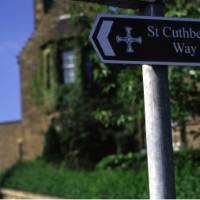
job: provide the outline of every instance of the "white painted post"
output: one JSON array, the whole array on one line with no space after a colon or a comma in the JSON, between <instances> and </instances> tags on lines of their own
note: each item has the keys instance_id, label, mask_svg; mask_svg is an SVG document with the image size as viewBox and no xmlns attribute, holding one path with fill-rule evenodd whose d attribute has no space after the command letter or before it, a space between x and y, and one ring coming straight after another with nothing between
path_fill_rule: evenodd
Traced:
<instances>
[{"instance_id":1,"label":"white painted post","mask_svg":"<svg viewBox=\"0 0 200 200\"><path fill-rule=\"evenodd\" d=\"M167 66L155 66L143 65L143 82L144 88L145 110L146 129L147 151L148 161L149 181L150 199L176 199L175 187L175 183L173 161L172 137L171 132L171 128L170 109L169 102L168 79L168 70ZM163 2L159 3L149 3L142 11L143 15L154 16L164 16ZM153 46L152 49L148 49L147 51L154 51Z\"/></svg>"}]
</instances>

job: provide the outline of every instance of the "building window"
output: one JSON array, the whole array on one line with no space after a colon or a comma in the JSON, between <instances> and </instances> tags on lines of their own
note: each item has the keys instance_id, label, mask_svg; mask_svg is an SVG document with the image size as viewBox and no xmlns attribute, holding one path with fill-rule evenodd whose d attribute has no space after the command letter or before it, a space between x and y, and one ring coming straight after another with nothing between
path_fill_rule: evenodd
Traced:
<instances>
[{"instance_id":1,"label":"building window","mask_svg":"<svg viewBox=\"0 0 200 200\"><path fill-rule=\"evenodd\" d=\"M64 83L73 83L75 80L75 75L74 71L75 67L75 55L74 51L67 51L62 54L63 68L64 79Z\"/></svg>"},{"instance_id":2,"label":"building window","mask_svg":"<svg viewBox=\"0 0 200 200\"><path fill-rule=\"evenodd\" d=\"M86 51L88 52L84 54L83 58L83 62L85 73L85 74L87 81L91 82L92 80L93 75L92 66L92 62L90 56L90 52Z\"/></svg>"},{"instance_id":3,"label":"building window","mask_svg":"<svg viewBox=\"0 0 200 200\"><path fill-rule=\"evenodd\" d=\"M52 5L53 7L54 0L43 0L43 5L44 13L46 13L50 10L48 9L51 9Z\"/></svg>"},{"instance_id":4,"label":"building window","mask_svg":"<svg viewBox=\"0 0 200 200\"><path fill-rule=\"evenodd\" d=\"M50 54L47 54L46 59L46 72L47 76L46 83L48 89L50 89L51 85L51 69L52 71L50 61L51 59Z\"/></svg>"}]
</instances>

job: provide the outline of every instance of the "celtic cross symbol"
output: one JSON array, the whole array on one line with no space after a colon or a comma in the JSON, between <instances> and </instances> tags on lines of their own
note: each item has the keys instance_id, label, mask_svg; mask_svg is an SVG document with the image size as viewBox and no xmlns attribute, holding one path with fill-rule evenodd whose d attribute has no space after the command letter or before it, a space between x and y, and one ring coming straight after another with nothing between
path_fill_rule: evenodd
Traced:
<instances>
[{"instance_id":1,"label":"celtic cross symbol","mask_svg":"<svg viewBox=\"0 0 200 200\"><path fill-rule=\"evenodd\" d=\"M116 39L117 43L124 42L127 44L127 48L126 52L129 53L134 53L134 48L133 50L132 44L135 43L142 44L142 37L138 37L136 38L132 37L131 32L132 32L132 28L130 27L125 27L126 32L126 36L125 37L121 37L118 35L117 34Z\"/></svg>"}]
</instances>

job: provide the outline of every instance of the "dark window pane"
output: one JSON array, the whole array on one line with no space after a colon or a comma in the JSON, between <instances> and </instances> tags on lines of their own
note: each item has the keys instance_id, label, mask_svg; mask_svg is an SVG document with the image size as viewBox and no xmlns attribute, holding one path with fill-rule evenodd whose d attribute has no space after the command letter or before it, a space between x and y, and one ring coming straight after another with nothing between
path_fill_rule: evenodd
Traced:
<instances>
[{"instance_id":1,"label":"dark window pane","mask_svg":"<svg viewBox=\"0 0 200 200\"><path fill-rule=\"evenodd\" d=\"M51 70L50 61L51 57L50 59L50 53L48 53L45 57L45 62L44 60L46 71L46 86L49 90L51 86Z\"/></svg>"},{"instance_id":2,"label":"dark window pane","mask_svg":"<svg viewBox=\"0 0 200 200\"><path fill-rule=\"evenodd\" d=\"M84 69L86 77L86 78L88 81L92 81L93 72L92 69L92 62L90 57L90 53L88 51L87 54L84 55L83 59L83 63L85 70Z\"/></svg>"},{"instance_id":3,"label":"dark window pane","mask_svg":"<svg viewBox=\"0 0 200 200\"><path fill-rule=\"evenodd\" d=\"M49 12L48 11L52 6L54 2L54 0L43 0L44 10L45 13Z\"/></svg>"}]
</instances>

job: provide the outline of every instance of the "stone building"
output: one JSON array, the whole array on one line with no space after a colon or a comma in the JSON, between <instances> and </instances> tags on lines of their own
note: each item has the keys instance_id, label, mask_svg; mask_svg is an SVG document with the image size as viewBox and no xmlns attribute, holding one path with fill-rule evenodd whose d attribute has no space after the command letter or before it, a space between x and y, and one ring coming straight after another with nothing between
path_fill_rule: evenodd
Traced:
<instances>
[{"instance_id":1,"label":"stone building","mask_svg":"<svg viewBox=\"0 0 200 200\"><path fill-rule=\"evenodd\" d=\"M18 159L33 159L41 155L43 148L44 133L48 126L49 119L48 115L42 114L45 112L39 109L33 102L32 93L34 83L33 82L33 77L36 72L37 74L37 69L41 62L45 67L45 71L50 77L53 72L52 66L56 64L51 59L55 53L52 46L55 42L69 38L76 34L75 28L70 23L68 19L67 10L68 0L61 0L57 1L51 0L34 0L35 20L35 30L23 49L20 54L19 59L21 75L23 119L21 122L0 125L0 170L4 170L13 165ZM64 52L56 52L60 58L61 66L63 66L62 62L65 62L66 67L64 68L60 67L61 70L65 71L65 77L60 78L61 82L65 81L68 82L73 81L73 51L68 50ZM51 107L53 104L53 98L51 94L56 91L52 83L54 78L47 77L43 82L43 85L39 85L38 87L47 87L47 93L43 101L47 101L47 106ZM41 83L36 81L36 85ZM38 104L42 103L38 100ZM37 95L40 96L39 92Z\"/></svg>"},{"instance_id":2,"label":"stone building","mask_svg":"<svg viewBox=\"0 0 200 200\"><path fill-rule=\"evenodd\" d=\"M23 159L27 160L36 158L42 153L44 141L44 134L47 129L50 120L52 116L44 113L51 113L51 110L54 106L55 101L54 97L57 89L57 84L74 82L74 72L75 54L73 48L65 44L77 35L79 27L74 27L69 21L70 15L66 13L69 0L34 0L35 20L35 29L32 35L21 52L19 57L19 61L21 68L21 72L23 116L23 120L18 123L12 123L0 125L0 170L4 170L13 165L18 160ZM200 147L200 137L198 140L194 140L192 134L187 134L189 147ZM180 145L180 131L176 129L174 136L174 143L177 149ZM200 128L198 125L199 121L194 124L187 127L187 132L198 131ZM46 93L41 96L40 89L45 89ZM39 79L42 72L44 76L42 80ZM35 74L39 75L35 79Z\"/></svg>"}]
</instances>

